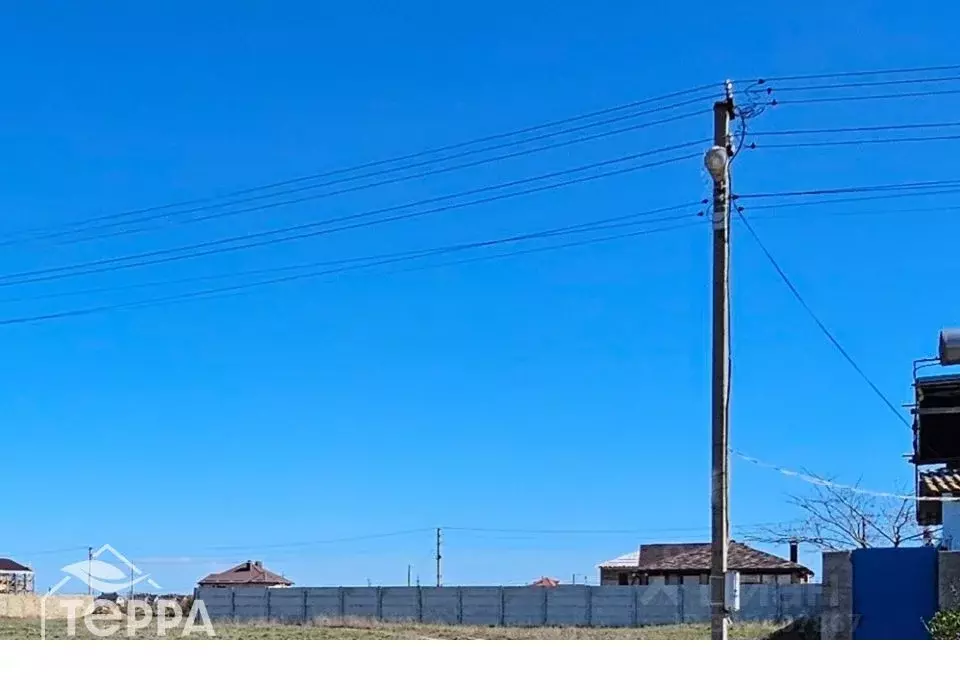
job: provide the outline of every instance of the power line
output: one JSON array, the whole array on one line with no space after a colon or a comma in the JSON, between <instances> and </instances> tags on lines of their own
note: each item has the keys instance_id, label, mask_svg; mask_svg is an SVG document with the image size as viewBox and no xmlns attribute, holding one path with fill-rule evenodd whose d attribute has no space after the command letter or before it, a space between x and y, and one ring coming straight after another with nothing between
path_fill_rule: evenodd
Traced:
<instances>
[{"instance_id":1,"label":"power line","mask_svg":"<svg viewBox=\"0 0 960 691\"><path fill-rule=\"evenodd\" d=\"M960 134L956 135L939 135L920 137L897 137L874 139L856 139L825 141L779 143L764 143L758 144L754 142L748 144L747 148L752 150L778 148L791 148L822 147L856 145L902 143L915 143L937 141L960 140Z\"/></svg>"},{"instance_id":2,"label":"power line","mask_svg":"<svg viewBox=\"0 0 960 691\"><path fill-rule=\"evenodd\" d=\"M794 105L839 102L876 100L951 95L960 94L960 89L946 90L909 92L890 94L865 94L829 97L811 97L785 100L775 99L772 105Z\"/></svg>"},{"instance_id":3,"label":"power line","mask_svg":"<svg viewBox=\"0 0 960 691\"><path fill-rule=\"evenodd\" d=\"M859 82L819 85L808 85L779 87L771 88L771 91L780 92L794 92L851 88L856 88L890 86L897 86L914 84L937 83L960 81L960 75L956 76L915 78L904 80L893 80L866 82Z\"/></svg>"},{"instance_id":4,"label":"power line","mask_svg":"<svg viewBox=\"0 0 960 691\"><path fill-rule=\"evenodd\" d=\"M244 551L263 550L279 548L287 548L346 543L411 535L434 530L430 528L413 528L402 530L380 533L357 535L335 538L294 542L253 545L227 546L221 546L205 547L204 550L217 551L233 551L237 552Z\"/></svg>"},{"instance_id":5,"label":"power line","mask_svg":"<svg viewBox=\"0 0 960 691\"><path fill-rule=\"evenodd\" d=\"M409 260L412 257L394 257L394 258L327 270L214 288L176 295L41 314L0 320L0 326L9 326L43 322L107 312L183 302L233 293L244 290L344 273L361 269L377 267ZM478 257L441 264L436 264L419 267L420 270L486 260L517 256L539 252L552 251L666 232L677 229L691 227L692 223L670 227L651 229L570 242L561 244ZM418 254L414 259L423 256Z\"/></svg>"},{"instance_id":6,"label":"power line","mask_svg":"<svg viewBox=\"0 0 960 691\"><path fill-rule=\"evenodd\" d=\"M954 187L960 185L960 178L934 181L908 182L828 188L819 188L799 190L790 190L734 195L733 199L750 199L818 196L905 190L920 190L924 189L933 190Z\"/></svg>"},{"instance_id":7,"label":"power line","mask_svg":"<svg viewBox=\"0 0 960 691\"><path fill-rule=\"evenodd\" d=\"M398 177L393 177L335 190L244 208L174 220L177 225L185 225L307 202L380 187L385 185L411 181L462 170L604 138L701 115L708 111L699 111L584 136L566 141L552 143L532 149L516 151L496 156ZM470 151L438 159L360 175L262 195L237 201L224 202L190 209L175 215L218 209L259 200L278 197L319 187L325 187L393 172L401 171L476 154L485 151L515 145L511 142L480 150ZM73 238L67 242L87 242L157 230L166 226L149 226L138 228L123 228L109 233ZM40 236L37 240L54 239L74 234L125 226L128 222L123 221ZM138 219L136 223L166 218L174 214L161 214ZM555 136L561 132L542 135L536 139ZM5 244L15 244L18 240L8 240Z\"/></svg>"},{"instance_id":8,"label":"power line","mask_svg":"<svg viewBox=\"0 0 960 691\"><path fill-rule=\"evenodd\" d=\"M398 263L411 258L394 258L341 268L220 287L170 296L113 304L0 320L0 327L50 321L114 311L139 308L184 302L230 294L250 289L328 276L334 276L353 271ZM411 269L401 269L396 272L432 269L490 260L603 243L617 240L662 233L677 229L691 227L692 223L677 226L625 233L535 248L519 250L428 265Z\"/></svg>"},{"instance_id":9,"label":"power line","mask_svg":"<svg viewBox=\"0 0 960 691\"><path fill-rule=\"evenodd\" d=\"M750 134L756 136L788 136L818 134L849 133L864 132L905 130L935 128L941 128L960 127L960 122L939 122L937 123L903 123L867 126L858 126L783 130L762 130L758 131L751 129Z\"/></svg>"},{"instance_id":10,"label":"power line","mask_svg":"<svg viewBox=\"0 0 960 691\"><path fill-rule=\"evenodd\" d=\"M818 215L831 217L884 215L893 214L910 214L955 211L960 210L960 205L947 205L945 206L915 207L907 208L875 208L830 212ZM822 204L808 203L799 204L769 205L751 207L747 210L779 208L788 207L816 207ZM776 220L782 218L797 218L797 215L785 216L779 213L775 215L763 215L759 217L768 220ZM828 200L835 202L842 201L846 202L862 200ZM960 193L959 189L954 193ZM753 218L759 218L755 214Z\"/></svg>"},{"instance_id":11,"label":"power line","mask_svg":"<svg viewBox=\"0 0 960 691\"><path fill-rule=\"evenodd\" d=\"M797 81L851 77L874 76L960 70L960 65L945 65L943 66L929 66L909 68L896 68L856 71L851 71L828 73L797 75L783 75L765 78L740 80L745 82L752 81L763 84L773 81Z\"/></svg>"},{"instance_id":12,"label":"power line","mask_svg":"<svg viewBox=\"0 0 960 691\"><path fill-rule=\"evenodd\" d=\"M648 540L663 539L667 534L689 533L705 533L709 528L690 528L655 530L643 529L558 529L510 528L456 527L441 526L439 530L463 533L474 533L507 536L532 536L555 535L563 536L584 535L619 535L646 536L635 539ZM199 550L212 552L243 553L254 551L268 551L278 549L291 549L385 539L421 534L425 536L435 533L437 529L422 527L388 532L315 540L309 540L281 543L246 545L214 546L198 547ZM740 524L732 527L739 529L778 525L782 522L760 522ZM201 557L213 559L227 558L223 554ZM169 561L184 561L183 556ZM157 563L158 559L149 559L147 561ZM431 553L430 558L435 558L435 553ZM191 560L200 559L192 556Z\"/></svg>"},{"instance_id":13,"label":"power line","mask_svg":"<svg viewBox=\"0 0 960 691\"><path fill-rule=\"evenodd\" d=\"M398 156L380 159L340 168L239 189L230 192L118 212L89 218L84 220L62 223L31 229L24 232L32 232L77 226L161 211L191 205L202 204L241 195L259 192L299 183L339 176L375 167L389 165L476 145L531 133L663 101L721 88L723 84L717 83L688 88L657 96L630 102L518 129L483 136L452 144L422 150Z\"/></svg>"},{"instance_id":14,"label":"power line","mask_svg":"<svg viewBox=\"0 0 960 691\"><path fill-rule=\"evenodd\" d=\"M819 207L836 204L850 204L873 201L884 201L894 199L924 197L935 197L943 195L954 195L960 193L960 186L948 188L942 188L914 191L894 192L865 196L860 196L847 198L835 197L824 199L806 199L799 201L754 205L749 206L750 211L766 209L779 209L797 207ZM883 213L885 209L877 208L874 212ZM921 211L925 209L921 206L911 210ZM938 208L945 210L954 208L950 206ZM933 210L937 207L927 207ZM859 213L870 213L868 212L855 212Z\"/></svg>"},{"instance_id":15,"label":"power line","mask_svg":"<svg viewBox=\"0 0 960 691\"><path fill-rule=\"evenodd\" d=\"M660 218L649 218L655 215L705 205L706 199L699 202L685 203L588 222L564 226L542 231L526 233L488 240L454 244L431 248L318 261L281 266L219 273L202 276L183 277L114 286L105 286L37 295L16 296L0 299L0 304L75 297L112 292L126 292L139 289L163 287L261 275L268 275L324 267L342 266L395 259L418 259L443 254L544 238L672 221L691 217L691 212Z\"/></svg>"},{"instance_id":16,"label":"power line","mask_svg":"<svg viewBox=\"0 0 960 691\"><path fill-rule=\"evenodd\" d=\"M652 531L648 529L627 529L623 528L611 529L575 529L561 528L539 529L517 528L470 527L450 526L443 526L443 531L515 535L580 535L629 534L634 535ZM709 532L710 528L709 526L698 528L677 528L663 529L652 532L665 533L676 533ZM780 522L764 522L762 523L740 524L732 527L741 528L757 527L776 524Z\"/></svg>"},{"instance_id":17,"label":"power line","mask_svg":"<svg viewBox=\"0 0 960 691\"><path fill-rule=\"evenodd\" d=\"M629 161L657 154L698 145L698 141L639 153L564 170L399 205L361 212L345 216L237 236L232 236L178 247L161 249L117 257L111 257L64 266L33 270L0 276L0 287L61 279L189 259L293 241L361 228L384 224L526 195L697 158L701 154L695 153L572 179L551 184L453 204L332 228L310 231L284 237L275 237L282 234L334 224L340 222L457 199L485 192L500 190ZM222 245L260 237L257 241L226 247ZM189 252L180 256L169 256Z\"/></svg>"},{"instance_id":18,"label":"power line","mask_svg":"<svg viewBox=\"0 0 960 691\"><path fill-rule=\"evenodd\" d=\"M912 429L912 425L901 412L879 388L857 363L826 326L802 296L799 291L764 244L750 222L739 208L736 209L741 221L748 230L763 253L795 298L813 320L821 331L844 358L868 385L871 389L886 406L903 424Z\"/></svg>"},{"instance_id":19,"label":"power line","mask_svg":"<svg viewBox=\"0 0 960 691\"><path fill-rule=\"evenodd\" d=\"M709 111L698 111L554 143L528 150L524 150L411 175L388 179L314 195L220 213L185 219L176 222L181 225L248 213L315 200L460 170L612 136L698 116ZM701 102L702 97L671 105L546 134L516 142L509 142L380 171L369 172L345 178L238 200L230 201L136 219L137 223L207 210L212 210L313 189L415 168L575 132ZM885 82L867 82L821 86L789 87L781 90L801 90L854 87L960 80L960 76ZM919 139L899 139L801 144L804 146L825 146L843 143L888 143L904 141L929 141L958 138L954 137L932 137ZM108 238L131 233L145 232L158 229L148 227L123 230L118 232L76 239L75 243ZM882 129L902 129L912 127L908 125L877 128L842 128L832 131L872 131ZM83 228L80 233L126 225L127 221ZM39 239L52 239L77 232L69 231L43 236ZM767 147L785 145L763 145Z\"/></svg>"},{"instance_id":20,"label":"power line","mask_svg":"<svg viewBox=\"0 0 960 691\"><path fill-rule=\"evenodd\" d=\"M303 550L310 548L414 535L421 535L426 538L437 531L433 528L415 528L387 533L285 543L253 545L238 545L226 547L195 547L199 551L205 551L214 553L198 556L145 557L135 559L138 563L161 564L212 562L242 558L252 552L270 552L274 558L280 555L294 555L311 556ZM709 527L672 530L626 529L600 529L587 531L575 529L546 532L536 529L465 528L441 527L443 531L459 532L461 539L465 537L464 533L475 532L499 539L492 545L480 545L481 549L499 552L517 550L531 551L529 547L504 545L507 540L521 540L548 535L567 536L630 535L632 544L639 542L648 544L679 537L688 539L708 533ZM738 532L747 529L784 525L782 521L741 524L731 526ZM444 541L444 548L454 554L462 554L461 549L477 549L477 543L466 545L456 541L448 543ZM434 561L436 557L435 547L428 552L417 552L417 559ZM350 555L376 554L376 551L350 549ZM535 551L545 553L555 551L556 547L542 548Z\"/></svg>"},{"instance_id":21,"label":"power line","mask_svg":"<svg viewBox=\"0 0 960 691\"><path fill-rule=\"evenodd\" d=\"M435 263L421 267L401 268L388 273L401 273L405 272L448 267L525 255L599 244L637 237L660 234L677 230L699 227L700 223L685 223L665 227L604 236L541 247L529 248L450 261L439 263Z\"/></svg>"},{"instance_id":22,"label":"power line","mask_svg":"<svg viewBox=\"0 0 960 691\"><path fill-rule=\"evenodd\" d=\"M77 546L67 547L25 552L17 552L18 555L22 557L32 557L44 555L57 554L71 552L78 552L87 550L87 545L79 545Z\"/></svg>"},{"instance_id":23,"label":"power line","mask_svg":"<svg viewBox=\"0 0 960 691\"><path fill-rule=\"evenodd\" d=\"M190 213L198 210L175 210L285 187L305 182L328 179L373 168L411 161L468 147L530 134L615 113L620 113L643 106L671 100L720 88L721 83L709 83L676 91L509 131L479 137L456 143L349 166L238 189L219 194L209 195L181 201L149 206L21 231L24 234L66 228L75 228L92 224L161 212L162 216ZM818 80L851 77L892 75L957 70L959 65L854 71L801 75L787 75L739 80L761 85L773 82ZM952 80L956 77L943 77L811 87L820 88L891 85ZM480 152L507 146L512 146L564 133L556 132L485 148ZM567 132L598 126L619 120L639 116L639 113L631 113L620 118L569 129ZM697 102L702 99L690 99L681 104L672 104L649 112L674 108ZM778 87L779 90L794 90L808 87ZM231 202L232 204L245 203L252 200ZM288 194L294 190L288 190L279 194ZM933 95L933 91L922 95Z\"/></svg>"}]
</instances>

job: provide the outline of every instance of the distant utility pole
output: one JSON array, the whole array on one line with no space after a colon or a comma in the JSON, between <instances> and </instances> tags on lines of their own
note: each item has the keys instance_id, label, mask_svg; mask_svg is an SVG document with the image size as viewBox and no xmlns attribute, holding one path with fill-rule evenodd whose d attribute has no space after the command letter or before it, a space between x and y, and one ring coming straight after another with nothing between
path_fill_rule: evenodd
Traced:
<instances>
[{"instance_id":1,"label":"distant utility pole","mask_svg":"<svg viewBox=\"0 0 960 691\"><path fill-rule=\"evenodd\" d=\"M729 329L730 315L730 279L729 270L730 248L730 164L732 156L730 124L734 114L732 83L728 80L725 84L725 98L713 104L714 144L705 156L705 165L713 180L712 226L713 230L712 391L712 478L711 505L712 529L711 572L711 631L713 640L726 640L728 632L726 591L729 539L729 475L728 452L730 367Z\"/></svg>"},{"instance_id":2,"label":"distant utility pole","mask_svg":"<svg viewBox=\"0 0 960 691\"><path fill-rule=\"evenodd\" d=\"M407 573L407 587L411 587L411 572L412 566L408 564Z\"/></svg>"},{"instance_id":3,"label":"distant utility pole","mask_svg":"<svg viewBox=\"0 0 960 691\"><path fill-rule=\"evenodd\" d=\"M92 595L92 570L93 548L88 546L88 570L87 574L88 590L88 595Z\"/></svg>"},{"instance_id":4,"label":"distant utility pole","mask_svg":"<svg viewBox=\"0 0 960 691\"><path fill-rule=\"evenodd\" d=\"M437 527L436 532L436 587L442 587L442 578L441 559L442 529Z\"/></svg>"}]
</instances>

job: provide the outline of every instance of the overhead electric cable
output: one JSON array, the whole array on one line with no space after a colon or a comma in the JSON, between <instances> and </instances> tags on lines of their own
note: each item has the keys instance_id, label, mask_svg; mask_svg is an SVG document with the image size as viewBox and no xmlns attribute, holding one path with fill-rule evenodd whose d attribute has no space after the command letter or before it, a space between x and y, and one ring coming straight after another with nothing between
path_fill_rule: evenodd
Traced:
<instances>
[{"instance_id":1,"label":"overhead electric cable","mask_svg":"<svg viewBox=\"0 0 960 691\"><path fill-rule=\"evenodd\" d=\"M750 222L738 207L737 214L765 256L794 297L815 323L823 334L883 403L903 424L912 429L912 425L893 402L884 394L837 339L803 297L795 285L785 272L761 239Z\"/></svg>"},{"instance_id":2,"label":"overhead electric cable","mask_svg":"<svg viewBox=\"0 0 960 691\"><path fill-rule=\"evenodd\" d=\"M895 192L865 196L849 197L833 197L826 199L807 199L799 201L753 205L749 205L749 211L765 209L777 209L799 207L818 207L826 205L843 204L850 204L875 201L884 201L893 199L923 197L934 197L942 195L952 195L960 193L960 186L940 189L915 191ZM876 211L884 211L880 207ZM919 206L916 210L923 210ZM940 207L945 209L953 207Z\"/></svg>"},{"instance_id":3,"label":"overhead electric cable","mask_svg":"<svg viewBox=\"0 0 960 691\"><path fill-rule=\"evenodd\" d=\"M185 206L196 205L314 180L326 179L376 167L394 164L443 153L458 149L523 135L628 110L642 106L716 89L722 88L722 83L697 86L567 117L514 130L487 135L452 144L430 148L398 156L385 158L302 176L293 177L265 184L247 187L224 193L211 195L175 202L144 207L92 217L82 220L55 224L26 231L31 232L71 227L168 210ZM686 102L693 103L710 97L705 97Z\"/></svg>"},{"instance_id":4,"label":"overhead electric cable","mask_svg":"<svg viewBox=\"0 0 960 691\"><path fill-rule=\"evenodd\" d=\"M866 82L841 83L835 84L790 86L771 88L776 92L793 92L827 90L851 88L862 88L896 86L915 84L951 82L960 81L960 75L943 77L930 77L901 80L893 80Z\"/></svg>"},{"instance_id":5,"label":"overhead electric cable","mask_svg":"<svg viewBox=\"0 0 960 691\"><path fill-rule=\"evenodd\" d=\"M270 267L196 276L191 276L129 284L105 286L37 295L21 295L0 299L0 304L41 300L69 298L111 292L126 292L139 289L163 287L261 275L266 275L331 266L342 266L386 259L403 258L416 259L456 251L481 248L496 245L565 235L672 221L690 217L690 213L658 218L649 218L655 215L704 205L705 201L680 204L583 223L502 238L450 245L423 250L414 250L318 261L275 267Z\"/></svg>"},{"instance_id":6,"label":"overhead electric cable","mask_svg":"<svg viewBox=\"0 0 960 691\"><path fill-rule=\"evenodd\" d=\"M758 150L777 148L797 148L820 147L881 144L902 143L918 143L936 141L960 140L960 134L954 135L938 135L918 137L893 137L873 139L858 139L815 141L759 143L753 142L747 145L747 149Z\"/></svg>"},{"instance_id":7,"label":"overhead electric cable","mask_svg":"<svg viewBox=\"0 0 960 691\"><path fill-rule=\"evenodd\" d=\"M917 98L960 94L960 89L911 92L888 94L864 94L829 97L810 97L794 99L775 99L772 105L793 105L856 101L893 99L902 98Z\"/></svg>"},{"instance_id":8,"label":"overhead electric cable","mask_svg":"<svg viewBox=\"0 0 960 691\"><path fill-rule=\"evenodd\" d=\"M960 127L960 121L952 122L920 123L904 123L864 126L856 126L821 128L781 130L762 130L758 131L751 129L750 134L754 136L791 136L817 134L850 133L863 132L886 131Z\"/></svg>"},{"instance_id":9,"label":"overhead electric cable","mask_svg":"<svg viewBox=\"0 0 960 691\"><path fill-rule=\"evenodd\" d=\"M960 70L960 65L927 66L907 68L895 68L813 74L789 75L776 75L772 77L739 80L747 82L767 83L773 81L800 81L822 79L832 79L850 77L877 76L899 74L919 73Z\"/></svg>"},{"instance_id":10,"label":"overhead electric cable","mask_svg":"<svg viewBox=\"0 0 960 691\"><path fill-rule=\"evenodd\" d=\"M286 233L316 228L338 223L460 198L485 192L500 190L629 161L657 154L698 145L698 141L639 153L564 170L389 207L365 211L345 216L241 235L233 236L177 247L160 249L117 257L111 257L68 265L20 272L0 276L0 287L61 279L189 259L265 246L378 225L517 197L692 159L701 156L696 153L590 175L540 186L462 202L331 228L325 228L279 237ZM246 240L244 244L223 246Z\"/></svg>"},{"instance_id":11,"label":"overhead electric cable","mask_svg":"<svg viewBox=\"0 0 960 691\"><path fill-rule=\"evenodd\" d=\"M789 190L769 192L751 193L734 195L733 199L747 199L776 198L806 196L824 196L855 193L888 191L948 188L960 185L960 179L949 179L947 180L912 182L904 182L884 184L798 190Z\"/></svg>"},{"instance_id":12,"label":"overhead electric cable","mask_svg":"<svg viewBox=\"0 0 960 691\"><path fill-rule=\"evenodd\" d=\"M96 306L0 320L0 326L8 326L51 321L100 313L183 302L233 293L250 289L346 273L352 271L383 266L462 249L443 248L435 251L427 251L410 256L392 256L384 259L306 273L218 287L181 294ZM691 227L692 223L677 225L618 234L497 254L473 257L444 264L427 265L413 270L433 269L446 266L577 247L648 235L653 235Z\"/></svg>"},{"instance_id":13,"label":"overhead electric cable","mask_svg":"<svg viewBox=\"0 0 960 691\"><path fill-rule=\"evenodd\" d=\"M375 188L390 184L396 184L467 169L604 138L705 114L710 111L704 110L580 137L570 140L551 143L532 149L520 150L478 160L366 183L254 206L172 220L177 225L185 225L288 206ZM87 242L148 232L168 227L164 225L128 228L127 220L75 230L68 230L41 236L37 240L44 240L72 236L69 242ZM381 170L338 180L324 182L254 197L193 208L180 214L220 209L260 200L279 197L316 188L324 188L347 182L382 175ZM458 154L434 161L412 164L383 172L391 173L475 154L480 151L471 151L464 154ZM169 218L169 213L137 219L136 223ZM84 235L88 232L120 228L112 232L90 235ZM17 243L15 239L0 244ZM504 148L502 144L492 148Z\"/></svg>"}]
</instances>

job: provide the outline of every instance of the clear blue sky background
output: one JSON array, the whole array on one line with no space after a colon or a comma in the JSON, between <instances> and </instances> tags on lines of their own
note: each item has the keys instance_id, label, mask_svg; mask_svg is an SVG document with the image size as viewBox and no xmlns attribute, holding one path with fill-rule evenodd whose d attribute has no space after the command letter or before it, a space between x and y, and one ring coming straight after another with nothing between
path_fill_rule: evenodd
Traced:
<instances>
[{"instance_id":1,"label":"clear blue sky background","mask_svg":"<svg viewBox=\"0 0 960 691\"><path fill-rule=\"evenodd\" d=\"M276 545L437 526L525 529L626 530L624 534L558 535L447 531L444 569L447 583L523 583L543 575L596 578L595 564L650 541L707 540L709 521L709 228L591 247L411 273L362 275L269 288L234 297L2 329L0 344L3 553L34 563L41 588L57 582L61 565L85 557L84 545L114 544L171 589L188 589L202 574L256 557L302 584L402 583L409 563L426 583L433 579L432 532L294 548ZM947 3L815 2L794 6L766 3L500 2L470 7L455 3L184 3L34 3L9 10L0 32L4 92L2 209L7 232L220 192L492 134L723 79L955 63L958 10ZM909 435L811 324L741 228L735 237L733 443L749 454L884 489L910 486ZM755 212L755 224L805 296L882 389L899 403L910 396L910 361L933 351L938 330L959 320L951 280L960 248L953 212L846 217L794 209L789 213ZM449 243L534 230L699 199L709 192L699 160L421 219L264 249L54 284L2 289L0 299ZM86 245L19 245L3 248L0 270L9 273L293 224L473 188L710 135L711 119L705 117L489 166L309 203ZM746 151L735 168L737 190L745 192L955 178L956 142L881 147ZM758 129L951 120L960 98L778 107L754 122ZM735 525L794 518L784 496L807 489L778 474L733 461L732 520ZM0 319L157 294L136 293L0 304Z\"/></svg>"}]
</instances>

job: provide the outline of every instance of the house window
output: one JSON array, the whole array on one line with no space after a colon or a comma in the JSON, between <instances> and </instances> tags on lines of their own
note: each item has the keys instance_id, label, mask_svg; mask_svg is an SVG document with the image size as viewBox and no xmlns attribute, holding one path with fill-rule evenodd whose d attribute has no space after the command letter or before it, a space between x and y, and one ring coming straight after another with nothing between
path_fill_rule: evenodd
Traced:
<instances>
[{"instance_id":1,"label":"house window","mask_svg":"<svg viewBox=\"0 0 960 691\"><path fill-rule=\"evenodd\" d=\"M618 575L618 585L624 586L628 584L628 580L629 578L627 572L620 572Z\"/></svg>"},{"instance_id":2,"label":"house window","mask_svg":"<svg viewBox=\"0 0 960 691\"><path fill-rule=\"evenodd\" d=\"M681 581L681 585L699 585L701 581L701 576L697 574L687 574L682 576Z\"/></svg>"},{"instance_id":3,"label":"house window","mask_svg":"<svg viewBox=\"0 0 960 691\"><path fill-rule=\"evenodd\" d=\"M666 579L666 585L680 585L680 579L681 578L679 574L667 574Z\"/></svg>"},{"instance_id":4,"label":"house window","mask_svg":"<svg viewBox=\"0 0 960 691\"><path fill-rule=\"evenodd\" d=\"M761 575L754 573L741 573L740 580L742 584L757 584L761 583Z\"/></svg>"},{"instance_id":5,"label":"house window","mask_svg":"<svg viewBox=\"0 0 960 691\"><path fill-rule=\"evenodd\" d=\"M783 585L787 584L791 584L792 580L791 574L777 574L777 583Z\"/></svg>"},{"instance_id":6,"label":"house window","mask_svg":"<svg viewBox=\"0 0 960 691\"><path fill-rule=\"evenodd\" d=\"M666 580L665 576L659 575L651 575L648 579L648 585L666 585Z\"/></svg>"}]
</instances>

